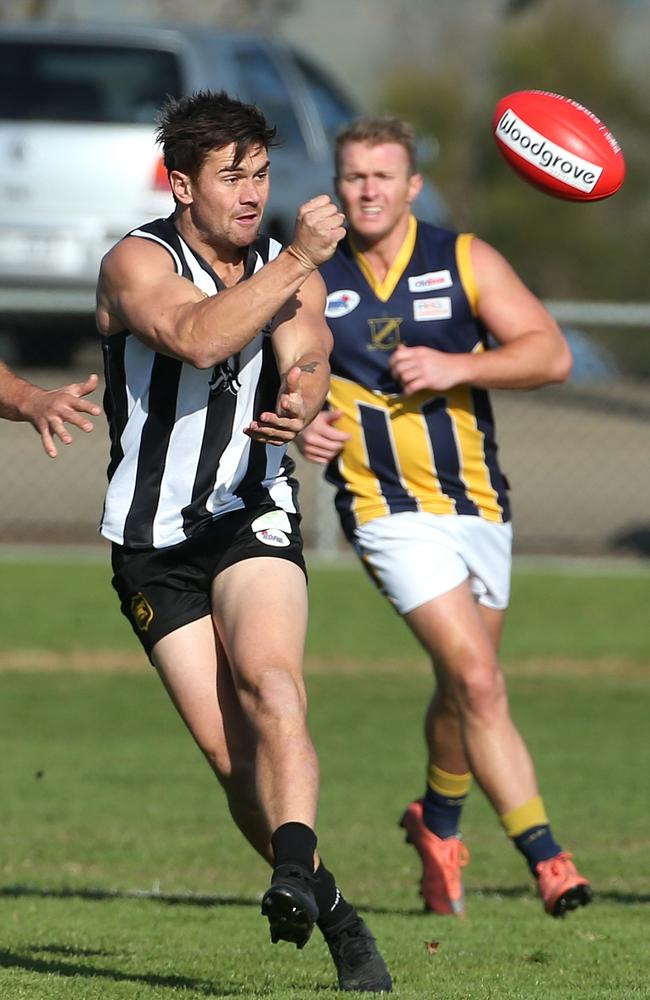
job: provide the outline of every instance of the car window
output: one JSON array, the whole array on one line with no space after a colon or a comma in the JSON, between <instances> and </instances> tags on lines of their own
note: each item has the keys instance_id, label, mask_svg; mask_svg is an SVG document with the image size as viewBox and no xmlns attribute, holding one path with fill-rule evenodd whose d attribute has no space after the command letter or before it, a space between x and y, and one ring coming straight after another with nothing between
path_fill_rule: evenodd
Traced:
<instances>
[{"instance_id":1,"label":"car window","mask_svg":"<svg viewBox=\"0 0 650 1000\"><path fill-rule=\"evenodd\" d=\"M0 118L12 120L126 123L151 123L167 94L178 96L181 91L180 70L176 56L171 52L150 49L86 44L82 45L47 43L14 44L0 43Z\"/></svg>"},{"instance_id":2,"label":"car window","mask_svg":"<svg viewBox=\"0 0 650 1000\"><path fill-rule=\"evenodd\" d=\"M304 140L298 119L295 113L289 88L272 59L263 49L256 47L242 47L237 50L236 56L242 80L245 86L248 99L259 106L269 121L277 127L279 137L285 146L304 146Z\"/></svg>"},{"instance_id":3,"label":"car window","mask_svg":"<svg viewBox=\"0 0 650 1000\"><path fill-rule=\"evenodd\" d=\"M356 113L351 103L326 77L318 68L296 53L293 58L314 103L328 140L332 141L341 127L354 118Z\"/></svg>"}]
</instances>

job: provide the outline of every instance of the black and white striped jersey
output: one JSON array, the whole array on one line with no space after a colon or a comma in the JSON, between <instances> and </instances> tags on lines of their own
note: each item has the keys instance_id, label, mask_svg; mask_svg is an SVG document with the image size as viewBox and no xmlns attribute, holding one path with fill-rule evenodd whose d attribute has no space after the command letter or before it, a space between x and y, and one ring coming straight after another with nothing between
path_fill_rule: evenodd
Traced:
<instances>
[{"instance_id":1,"label":"black and white striped jersey","mask_svg":"<svg viewBox=\"0 0 650 1000\"><path fill-rule=\"evenodd\" d=\"M292 513L297 511L297 485L292 476L295 464L286 454L286 446L274 446L252 441L243 431L262 410L274 411L280 382L268 328L261 331L239 354L209 370L201 370L148 348L128 330L102 338L106 386L104 405L109 424L111 447L107 489L100 531L108 540L134 548L162 548L182 542L211 521L228 512L267 503ZM128 236L153 240L167 249L180 273L209 295L218 294L225 287L211 267L183 241L170 219L160 219L132 231ZM279 253L281 245L268 237L258 237L249 249L244 278L248 278Z\"/></svg>"}]
</instances>

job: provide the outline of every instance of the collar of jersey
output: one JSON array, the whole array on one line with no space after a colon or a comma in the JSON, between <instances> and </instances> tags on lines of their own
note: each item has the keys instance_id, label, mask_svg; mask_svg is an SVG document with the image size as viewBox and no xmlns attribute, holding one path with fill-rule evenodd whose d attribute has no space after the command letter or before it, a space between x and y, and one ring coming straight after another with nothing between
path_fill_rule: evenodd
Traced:
<instances>
[{"instance_id":1,"label":"collar of jersey","mask_svg":"<svg viewBox=\"0 0 650 1000\"><path fill-rule=\"evenodd\" d=\"M358 266L376 297L385 302L391 297L413 254L417 233L417 221L414 215L410 215L408 228L406 236L392 264L383 281L378 281L370 265L362 253L354 246L354 241L350 237L350 243L353 255Z\"/></svg>"}]
</instances>

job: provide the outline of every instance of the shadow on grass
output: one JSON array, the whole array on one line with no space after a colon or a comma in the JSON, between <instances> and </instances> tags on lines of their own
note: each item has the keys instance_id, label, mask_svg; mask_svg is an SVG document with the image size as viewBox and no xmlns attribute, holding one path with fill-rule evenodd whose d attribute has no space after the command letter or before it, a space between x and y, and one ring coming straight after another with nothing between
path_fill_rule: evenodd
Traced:
<instances>
[{"instance_id":1,"label":"shadow on grass","mask_svg":"<svg viewBox=\"0 0 650 1000\"><path fill-rule=\"evenodd\" d=\"M222 895L208 895L189 893L167 893L143 890L122 891L80 887L42 888L35 885L20 885L0 886L0 898L18 898L27 897L61 899L76 899L92 901L144 900L164 903L170 905L185 905L197 907L230 906L260 906L261 898L242 897Z\"/></svg>"},{"instance_id":2,"label":"shadow on grass","mask_svg":"<svg viewBox=\"0 0 650 1000\"><path fill-rule=\"evenodd\" d=\"M244 897L212 894L172 893L138 890L129 891L107 890L80 887L58 888L19 885L0 886L0 898L19 898L26 897L60 899L76 899L93 901L144 900L172 906L206 907L218 907L237 906L258 908L262 898ZM468 897L517 899L532 897L531 886L510 887L480 886L466 892ZM627 892L619 890L596 890L594 896L597 901L609 902L621 905L637 905L650 904L650 894ZM419 907L406 908L365 905L358 903L357 907L364 914L408 916L419 916L425 912Z\"/></svg>"},{"instance_id":3,"label":"shadow on grass","mask_svg":"<svg viewBox=\"0 0 650 1000\"><path fill-rule=\"evenodd\" d=\"M208 981L193 979L181 976L123 972L116 969L91 966L72 961L68 962L51 958L45 959L35 956L40 952L63 953L68 954L72 957L105 954L82 949L78 951L62 946L53 945L45 946L38 945L14 951L0 950L0 969L19 969L29 972L47 975L56 975L67 978L101 979L117 982L146 984L148 986L175 989L188 989L207 997L221 997L241 993L238 988L222 988Z\"/></svg>"},{"instance_id":4,"label":"shadow on grass","mask_svg":"<svg viewBox=\"0 0 650 1000\"><path fill-rule=\"evenodd\" d=\"M594 900L622 905L637 905L650 904L650 894L626 892L618 890L600 890L596 888L594 892ZM500 887L480 886L466 892L467 896L517 899L526 897L533 898L534 894L531 887L512 887L504 888Z\"/></svg>"}]
</instances>

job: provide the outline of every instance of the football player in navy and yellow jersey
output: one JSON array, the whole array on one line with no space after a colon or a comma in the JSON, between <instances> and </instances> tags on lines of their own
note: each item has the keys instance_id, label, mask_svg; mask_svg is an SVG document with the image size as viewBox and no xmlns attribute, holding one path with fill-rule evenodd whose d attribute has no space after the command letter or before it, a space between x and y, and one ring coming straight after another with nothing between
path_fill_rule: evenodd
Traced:
<instances>
[{"instance_id":1,"label":"football player in navy and yellow jersey","mask_svg":"<svg viewBox=\"0 0 650 1000\"><path fill-rule=\"evenodd\" d=\"M304 457L327 465L327 478L337 487L336 506L345 532L367 570L431 656L437 686L427 711L428 775L424 796L408 805L400 823L423 861L421 892L428 910L461 915L464 909L461 869L470 857L457 832L461 810L473 774L536 878L546 911L557 916L590 900L592 889L554 839L539 792L532 759L511 718L497 651L508 601L511 561L511 528L507 481L499 465L488 389L526 389L567 379L571 365L570 351L555 321L496 250L478 238L418 222L410 208L422 185L415 163L413 131L398 119L360 119L339 134L336 147L336 187L349 232L332 257L320 267L328 292L326 313L334 338L328 406L297 438Z\"/></svg>"}]
</instances>

